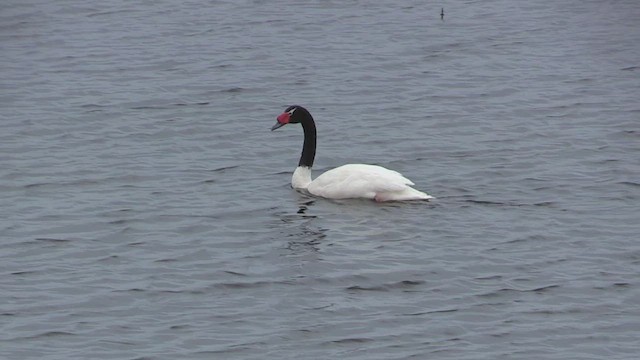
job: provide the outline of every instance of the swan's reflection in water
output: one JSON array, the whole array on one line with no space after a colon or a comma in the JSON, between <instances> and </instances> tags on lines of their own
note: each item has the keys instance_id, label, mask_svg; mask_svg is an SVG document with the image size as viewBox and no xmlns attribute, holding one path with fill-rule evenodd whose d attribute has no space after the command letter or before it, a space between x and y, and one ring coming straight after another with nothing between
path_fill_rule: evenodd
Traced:
<instances>
[{"instance_id":1,"label":"swan's reflection in water","mask_svg":"<svg viewBox=\"0 0 640 360\"><path fill-rule=\"evenodd\" d=\"M305 215L307 210L309 209L307 208L315 203L315 200L310 200L306 201L306 198L304 202L299 203L299 209L297 212L297 214L301 214ZM314 218L316 217L314 216L310 216Z\"/></svg>"},{"instance_id":2,"label":"swan's reflection in water","mask_svg":"<svg viewBox=\"0 0 640 360\"><path fill-rule=\"evenodd\" d=\"M282 234L286 239L287 243L286 248L291 252L290 255L301 255L310 253L316 253L320 251L320 246L326 237L327 230L317 225L317 216L308 213L310 209L315 203L317 199L305 194L299 193L298 201L298 209L295 214L283 214L280 219L285 223L295 225L286 228Z\"/></svg>"}]
</instances>

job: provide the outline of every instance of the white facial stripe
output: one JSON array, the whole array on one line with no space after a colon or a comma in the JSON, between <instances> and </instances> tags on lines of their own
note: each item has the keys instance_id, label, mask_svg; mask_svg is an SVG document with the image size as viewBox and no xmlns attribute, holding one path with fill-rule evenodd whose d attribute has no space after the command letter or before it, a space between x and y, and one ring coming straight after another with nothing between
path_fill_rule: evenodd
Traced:
<instances>
[{"instance_id":1,"label":"white facial stripe","mask_svg":"<svg viewBox=\"0 0 640 360\"><path fill-rule=\"evenodd\" d=\"M293 115L294 111L298 108L295 108L291 109L288 113L290 114L288 115Z\"/></svg>"}]
</instances>

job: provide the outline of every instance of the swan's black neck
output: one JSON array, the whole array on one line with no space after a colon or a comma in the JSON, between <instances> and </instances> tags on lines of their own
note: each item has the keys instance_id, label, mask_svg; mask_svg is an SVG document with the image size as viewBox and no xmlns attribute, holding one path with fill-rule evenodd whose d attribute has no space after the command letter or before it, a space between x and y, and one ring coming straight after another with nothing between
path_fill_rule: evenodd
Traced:
<instances>
[{"instance_id":1,"label":"swan's black neck","mask_svg":"<svg viewBox=\"0 0 640 360\"><path fill-rule=\"evenodd\" d=\"M311 114L306 111L300 122L303 128L304 134L304 140L303 147L301 155L298 166L303 166L311 168L314 162L315 155L316 149L316 130L315 123ZM297 111L304 110L302 109L298 109Z\"/></svg>"}]
</instances>

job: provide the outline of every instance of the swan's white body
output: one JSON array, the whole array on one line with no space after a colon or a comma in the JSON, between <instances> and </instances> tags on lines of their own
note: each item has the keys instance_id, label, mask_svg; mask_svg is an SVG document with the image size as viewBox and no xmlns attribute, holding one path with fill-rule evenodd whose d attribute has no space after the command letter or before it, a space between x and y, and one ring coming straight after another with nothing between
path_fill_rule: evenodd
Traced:
<instances>
[{"instance_id":1,"label":"swan's white body","mask_svg":"<svg viewBox=\"0 0 640 360\"><path fill-rule=\"evenodd\" d=\"M314 195L326 198L337 199L360 198L372 199L379 201L426 200L434 197L410 187L414 183L399 173L380 166L361 164L348 164L330 170L318 176L315 180L311 180L311 168L300 165L295 171L292 178L292 187L296 189L303 189Z\"/></svg>"}]
</instances>

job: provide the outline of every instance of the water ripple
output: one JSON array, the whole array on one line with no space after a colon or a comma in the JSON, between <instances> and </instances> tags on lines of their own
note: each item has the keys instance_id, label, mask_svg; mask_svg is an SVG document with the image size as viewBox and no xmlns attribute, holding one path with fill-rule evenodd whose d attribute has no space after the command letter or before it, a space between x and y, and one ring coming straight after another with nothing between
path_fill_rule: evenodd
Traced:
<instances>
[{"instance_id":1,"label":"water ripple","mask_svg":"<svg viewBox=\"0 0 640 360\"><path fill-rule=\"evenodd\" d=\"M640 308L638 300L640 165L638 83L637 6L634 2L514 2L494 1L436 4L421 2L256 1L172 2L5 2L0 17L2 79L0 150L0 315L0 357L10 359L203 359L499 359L636 358ZM275 116L290 103L302 103L314 113L319 136L314 175L346 163L372 163L400 171L437 199L433 202L380 204L362 200L325 200L291 189L290 180L302 147L302 131L296 124L270 133Z\"/></svg>"}]
</instances>

